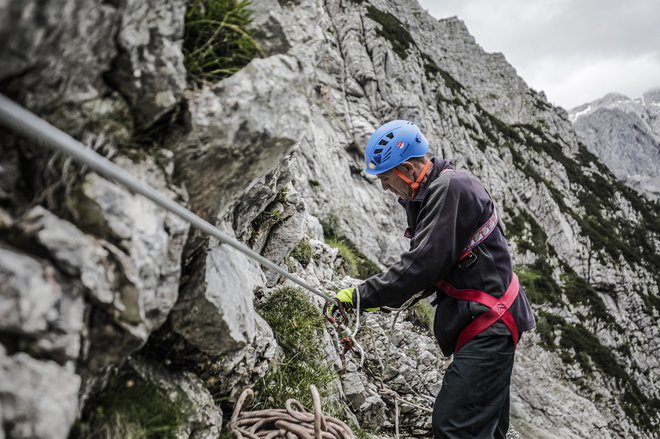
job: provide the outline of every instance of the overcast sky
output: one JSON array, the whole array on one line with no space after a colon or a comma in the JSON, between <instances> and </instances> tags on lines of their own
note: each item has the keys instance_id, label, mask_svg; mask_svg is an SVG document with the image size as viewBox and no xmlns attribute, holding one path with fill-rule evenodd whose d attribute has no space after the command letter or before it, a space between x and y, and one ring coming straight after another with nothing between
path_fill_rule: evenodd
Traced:
<instances>
[{"instance_id":1,"label":"overcast sky","mask_svg":"<svg viewBox=\"0 0 660 439\"><path fill-rule=\"evenodd\" d=\"M544 91L551 102L569 109L582 103L597 99L610 92L620 92L632 98L640 97L643 92L660 86L660 1L656 0L419 0L421 5L437 18L456 16L463 20L479 45L489 52L502 52L518 73L532 88Z\"/></svg>"}]
</instances>

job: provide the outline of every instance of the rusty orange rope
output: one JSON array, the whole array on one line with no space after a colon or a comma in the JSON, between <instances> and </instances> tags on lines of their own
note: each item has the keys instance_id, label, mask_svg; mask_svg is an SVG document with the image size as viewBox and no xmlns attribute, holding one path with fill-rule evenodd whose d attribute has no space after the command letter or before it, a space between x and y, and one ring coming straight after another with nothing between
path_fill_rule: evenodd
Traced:
<instances>
[{"instance_id":1,"label":"rusty orange rope","mask_svg":"<svg viewBox=\"0 0 660 439\"><path fill-rule=\"evenodd\" d=\"M255 394L251 389L244 390L237 400L228 428L240 439L355 439L351 429L341 420L328 416L322 415L321 402L318 391L314 385L310 385L310 392L312 397L314 413L307 412L301 404L295 399L286 400L285 409L271 409L248 412L242 412L243 405L250 402Z\"/></svg>"}]
</instances>

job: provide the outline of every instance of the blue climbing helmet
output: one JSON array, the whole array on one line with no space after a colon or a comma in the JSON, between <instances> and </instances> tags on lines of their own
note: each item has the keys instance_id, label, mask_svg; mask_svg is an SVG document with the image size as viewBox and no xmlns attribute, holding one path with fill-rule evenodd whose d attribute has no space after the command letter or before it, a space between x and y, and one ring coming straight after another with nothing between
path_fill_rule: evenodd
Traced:
<instances>
[{"instance_id":1,"label":"blue climbing helmet","mask_svg":"<svg viewBox=\"0 0 660 439\"><path fill-rule=\"evenodd\" d=\"M366 172L372 175L380 174L393 168L413 157L422 157L428 152L428 142L419 129L415 124L409 121L401 120L394 120L383 125L376 130L369 139L365 148Z\"/></svg>"}]
</instances>

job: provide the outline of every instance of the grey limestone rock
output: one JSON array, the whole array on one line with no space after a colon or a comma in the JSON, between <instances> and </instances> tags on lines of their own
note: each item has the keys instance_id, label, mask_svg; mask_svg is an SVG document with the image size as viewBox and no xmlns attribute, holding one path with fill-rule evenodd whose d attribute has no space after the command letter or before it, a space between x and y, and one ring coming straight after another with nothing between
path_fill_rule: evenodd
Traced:
<instances>
[{"instance_id":1,"label":"grey limestone rock","mask_svg":"<svg viewBox=\"0 0 660 439\"><path fill-rule=\"evenodd\" d=\"M51 361L37 360L24 353L9 354L4 347L0 344L0 420L3 426L2 432L9 438L59 439L67 437L69 430L77 415L78 403L78 392L80 385L80 377L73 372L70 367L63 367Z\"/></svg>"},{"instance_id":2,"label":"grey limestone rock","mask_svg":"<svg viewBox=\"0 0 660 439\"><path fill-rule=\"evenodd\" d=\"M173 329L189 343L210 355L217 355L238 350L253 342L255 335L255 313L253 303L253 290L264 282L262 271L255 262L249 259L242 253L224 244L219 244L215 238L211 238L208 247L200 251L188 268L190 275L181 288L181 294L170 316Z\"/></svg>"},{"instance_id":3,"label":"grey limestone rock","mask_svg":"<svg viewBox=\"0 0 660 439\"><path fill-rule=\"evenodd\" d=\"M303 129L307 122L309 113L305 92L306 83L297 59L290 56L280 55L264 59L255 59L241 71L210 88L206 87L192 95L188 102L191 119L191 133L175 146L177 170L189 190L191 207L201 216L212 220L229 212L232 205L257 179L266 175L279 165L287 152L302 139Z\"/></svg>"},{"instance_id":4,"label":"grey limestone rock","mask_svg":"<svg viewBox=\"0 0 660 439\"><path fill-rule=\"evenodd\" d=\"M89 174L81 185L81 189L75 198L75 211L78 216L77 220L84 228L109 241L117 244L132 261L131 265L135 273L135 285L140 291L139 298L140 316L149 331L155 330L162 325L177 299L181 269L181 257L190 225L178 216L166 211L149 200L95 174ZM171 174L167 170L173 159L171 152L161 151L160 157L148 158L138 162L120 156L114 159L117 164L141 180L175 200L185 201L186 194L183 190L170 184Z\"/></svg>"},{"instance_id":5,"label":"grey limestone rock","mask_svg":"<svg viewBox=\"0 0 660 439\"><path fill-rule=\"evenodd\" d=\"M2 300L0 307L0 330L28 334L47 330L48 315L62 296L61 286L56 279L56 270L49 263L37 260L12 248L1 246L0 251L0 293Z\"/></svg>"},{"instance_id":6,"label":"grey limestone rock","mask_svg":"<svg viewBox=\"0 0 660 439\"><path fill-rule=\"evenodd\" d=\"M134 120L138 128L146 128L166 112L170 111L181 98L186 82L186 73L183 63L182 44L186 2L182 0L152 1L128 0L121 11L121 24L117 36L118 53L109 76L112 83L126 99L133 110Z\"/></svg>"},{"instance_id":7,"label":"grey limestone rock","mask_svg":"<svg viewBox=\"0 0 660 439\"><path fill-rule=\"evenodd\" d=\"M178 404L188 415L187 422L179 433L180 437L190 439L215 439L219 436L223 423L222 412L198 376L190 372L174 373L167 372L159 365L141 359L131 358L128 362L131 368L137 372L142 378L164 391L172 402Z\"/></svg>"},{"instance_id":8,"label":"grey limestone rock","mask_svg":"<svg viewBox=\"0 0 660 439\"><path fill-rule=\"evenodd\" d=\"M259 315L255 313L255 336L253 342L238 351L230 352L220 358L212 367L219 372L216 378L218 392L228 395L232 398L237 398L244 389L250 387L265 375L274 361L282 352L274 337L272 329Z\"/></svg>"}]
</instances>

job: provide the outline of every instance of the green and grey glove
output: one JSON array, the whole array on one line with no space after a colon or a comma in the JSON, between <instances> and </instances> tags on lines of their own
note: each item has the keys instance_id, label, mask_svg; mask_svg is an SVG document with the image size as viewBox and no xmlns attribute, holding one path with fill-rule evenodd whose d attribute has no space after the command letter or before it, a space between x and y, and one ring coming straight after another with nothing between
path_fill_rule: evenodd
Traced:
<instances>
[{"instance_id":1,"label":"green and grey glove","mask_svg":"<svg viewBox=\"0 0 660 439\"><path fill-rule=\"evenodd\" d=\"M351 309L355 307L355 305L353 302L353 294L355 290L354 286L341 290L336 293L335 298L341 302L346 309ZM380 310L380 308L369 308L360 310L363 311L371 312ZM329 309L331 316L336 310L333 304Z\"/></svg>"}]
</instances>

